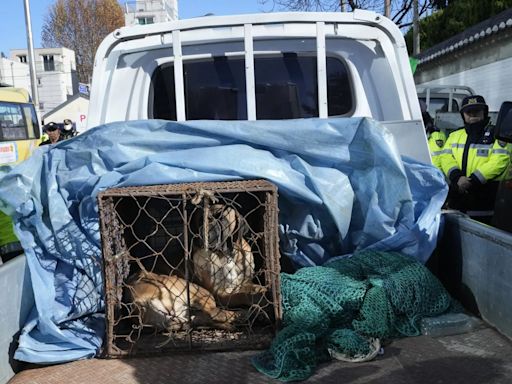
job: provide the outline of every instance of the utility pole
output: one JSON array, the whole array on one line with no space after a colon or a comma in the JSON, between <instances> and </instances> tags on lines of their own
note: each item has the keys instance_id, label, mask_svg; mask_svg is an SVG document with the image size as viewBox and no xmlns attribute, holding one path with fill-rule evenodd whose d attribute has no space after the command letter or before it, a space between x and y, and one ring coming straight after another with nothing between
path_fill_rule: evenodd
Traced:
<instances>
[{"instance_id":1,"label":"utility pole","mask_svg":"<svg viewBox=\"0 0 512 384\"><path fill-rule=\"evenodd\" d=\"M39 110L39 101L37 88L36 77L35 57L33 45L32 32L31 24L30 9L29 0L24 0L25 18L27 37L28 54L30 75L31 82L32 98L35 107L38 112Z\"/></svg>"},{"instance_id":2,"label":"utility pole","mask_svg":"<svg viewBox=\"0 0 512 384\"><path fill-rule=\"evenodd\" d=\"M13 68L14 64L11 60L11 64L10 62L11 71L12 85L14 87L16 87L15 83L14 70Z\"/></svg>"},{"instance_id":3,"label":"utility pole","mask_svg":"<svg viewBox=\"0 0 512 384\"><path fill-rule=\"evenodd\" d=\"M342 12L346 12L346 4L344 0L340 0L341 13Z\"/></svg>"},{"instance_id":4,"label":"utility pole","mask_svg":"<svg viewBox=\"0 0 512 384\"><path fill-rule=\"evenodd\" d=\"M385 0L384 7L384 16L388 18L390 18L391 11L391 7L390 0Z\"/></svg>"},{"instance_id":5,"label":"utility pole","mask_svg":"<svg viewBox=\"0 0 512 384\"><path fill-rule=\"evenodd\" d=\"M420 52L420 46L419 21L419 17L418 0L413 0L413 55L418 55Z\"/></svg>"}]
</instances>

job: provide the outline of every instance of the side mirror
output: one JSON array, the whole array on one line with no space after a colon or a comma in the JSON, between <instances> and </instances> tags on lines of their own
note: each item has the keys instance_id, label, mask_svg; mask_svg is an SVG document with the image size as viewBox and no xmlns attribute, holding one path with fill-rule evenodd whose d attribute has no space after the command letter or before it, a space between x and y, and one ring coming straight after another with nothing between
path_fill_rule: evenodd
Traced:
<instances>
[{"instance_id":1,"label":"side mirror","mask_svg":"<svg viewBox=\"0 0 512 384\"><path fill-rule=\"evenodd\" d=\"M495 131L495 138L498 140L504 141L509 143L512 142L512 101L506 101L502 103L500 108L496 122Z\"/></svg>"}]
</instances>

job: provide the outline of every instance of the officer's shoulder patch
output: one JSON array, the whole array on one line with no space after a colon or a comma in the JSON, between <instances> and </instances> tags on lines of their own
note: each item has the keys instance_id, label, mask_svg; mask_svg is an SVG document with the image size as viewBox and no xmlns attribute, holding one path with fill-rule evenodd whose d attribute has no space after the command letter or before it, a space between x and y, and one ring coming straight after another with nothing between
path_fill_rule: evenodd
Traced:
<instances>
[{"instance_id":1,"label":"officer's shoulder patch","mask_svg":"<svg viewBox=\"0 0 512 384\"><path fill-rule=\"evenodd\" d=\"M507 144L505 141L499 140L498 139L498 143L500 147L504 148Z\"/></svg>"},{"instance_id":2,"label":"officer's shoulder patch","mask_svg":"<svg viewBox=\"0 0 512 384\"><path fill-rule=\"evenodd\" d=\"M439 147L443 147L444 145L444 141L442 140L435 140L436 145Z\"/></svg>"}]
</instances>

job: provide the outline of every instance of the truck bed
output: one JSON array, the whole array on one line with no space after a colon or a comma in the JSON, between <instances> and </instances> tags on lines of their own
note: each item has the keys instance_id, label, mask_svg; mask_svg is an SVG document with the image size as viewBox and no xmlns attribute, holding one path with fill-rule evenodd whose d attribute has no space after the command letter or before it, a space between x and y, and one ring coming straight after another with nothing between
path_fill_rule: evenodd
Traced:
<instances>
[{"instance_id":1,"label":"truck bed","mask_svg":"<svg viewBox=\"0 0 512 384\"><path fill-rule=\"evenodd\" d=\"M429 262L431 270L438 276L453 296L469 310L484 319L486 325L468 333L438 338L423 336L400 339L384 347L384 354L369 363L348 363L335 361L320 366L307 382L318 383L350 383L399 384L403 383L490 384L512 383L512 307L510 301L512 286L509 273L512 269L512 235L476 222L461 214L445 212L445 233L439 240L439 248ZM26 366L10 380L8 384L57 384L61 383L78 384L118 384L146 383L157 384L202 383L279 383L258 372L250 363L250 358L259 351L170 355L150 358L114 359L93 359L46 367ZM15 369L19 371L21 363L6 358L12 354L12 342L17 336L13 335L19 328L33 298L27 296L3 295L3 307L18 309L4 313L16 313L15 318L3 317L4 349L4 370ZM3 284L7 287L17 281L21 292L31 292L21 288L30 283L25 267L25 258L20 257L3 266Z\"/></svg>"},{"instance_id":2,"label":"truck bed","mask_svg":"<svg viewBox=\"0 0 512 384\"><path fill-rule=\"evenodd\" d=\"M497 384L512 383L512 342L490 327L485 326L464 334L435 338L424 336L400 339L384 347L384 354L369 362L361 363L351 363L336 361L322 365L306 383L351 383L400 384L404 383ZM258 372L250 363L250 357L258 353L257 351L232 352L171 355L161 357L120 359L93 359L46 367L32 367L21 372L12 378L9 384L96 384L121 384L150 383L154 384L235 383L276 383L280 381L269 378Z\"/></svg>"}]
</instances>

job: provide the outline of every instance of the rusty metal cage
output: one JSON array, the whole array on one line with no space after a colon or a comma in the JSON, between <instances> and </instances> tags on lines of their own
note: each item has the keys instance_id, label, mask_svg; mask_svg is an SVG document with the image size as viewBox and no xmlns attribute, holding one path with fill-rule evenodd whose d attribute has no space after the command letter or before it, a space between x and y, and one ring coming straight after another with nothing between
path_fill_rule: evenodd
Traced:
<instances>
[{"instance_id":1,"label":"rusty metal cage","mask_svg":"<svg viewBox=\"0 0 512 384\"><path fill-rule=\"evenodd\" d=\"M106 309L106 339L103 354L108 357L190 350L232 350L264 348L269 345L279 325L281 314L279 280L280 266L277 227L277 189L273 184L262 180L190 183L107 189L98 195L102 242Z\"/></svg>"}]
</instances>

